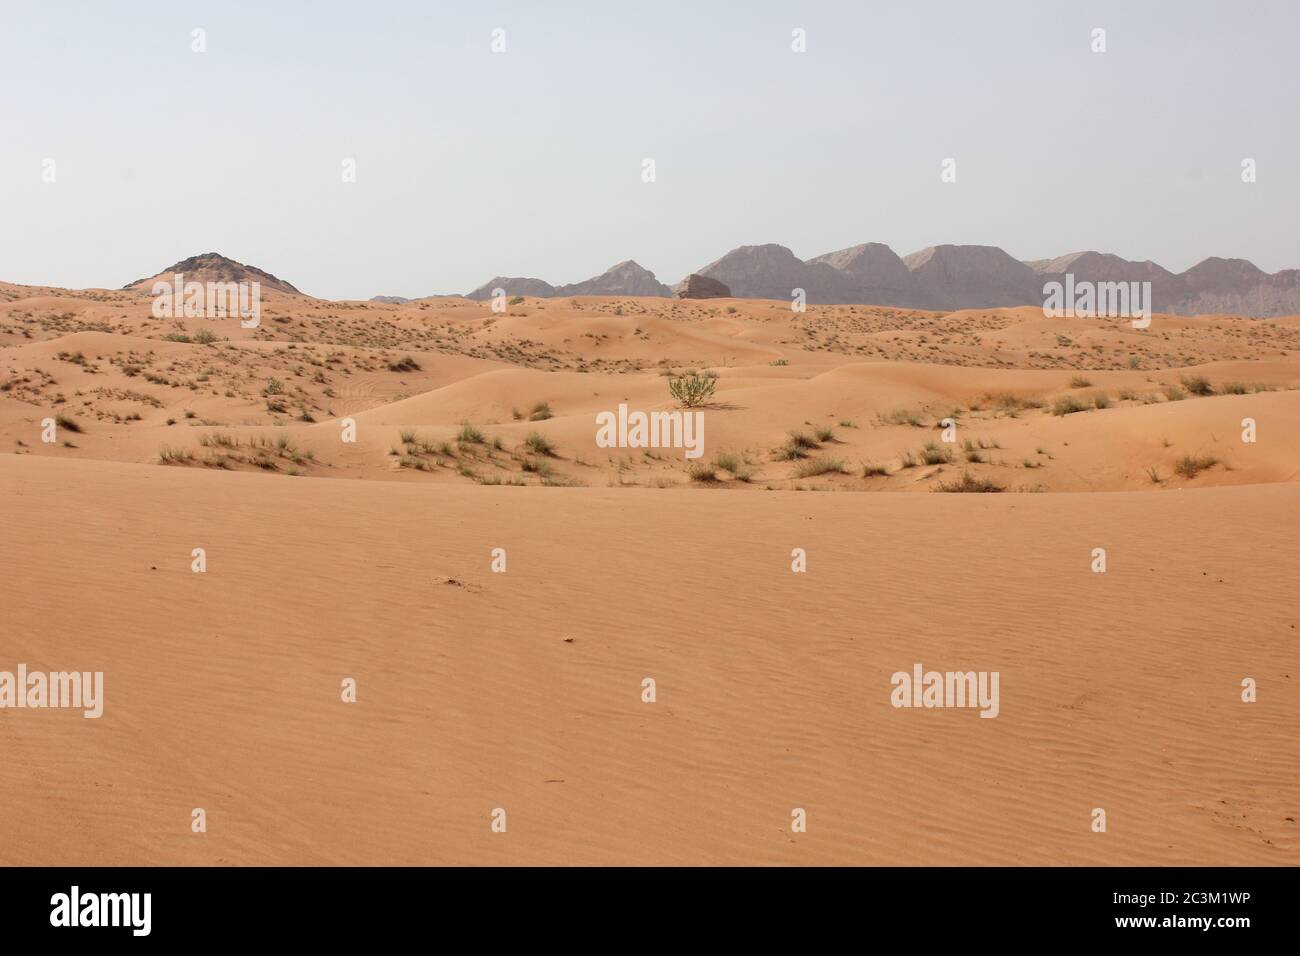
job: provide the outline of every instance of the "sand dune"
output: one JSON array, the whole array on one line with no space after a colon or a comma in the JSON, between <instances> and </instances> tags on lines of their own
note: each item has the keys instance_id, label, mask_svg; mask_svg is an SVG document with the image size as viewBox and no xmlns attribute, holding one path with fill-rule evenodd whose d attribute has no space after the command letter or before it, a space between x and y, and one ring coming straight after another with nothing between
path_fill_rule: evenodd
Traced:
<instances>
[{"instance_id":1,"label":"sand dune","mask_svg":"<svg viewBox=\"0 0 1300 956\"><path fill-rule=\"evenodd\" d=\"M0 784L11 797L0 820L0 861L7 863L805 863L1298 864L1294 582L1300 565L1300 320L1158 316L1145 333L1120 320L1053 320L1025 308L944 312L738 300L589 297L516 301L504 314L462 298L360 304L269 293L258 328L204 319L153 319L144 293L0 286L0 590L10 637L1 667L104 671L105 716L0 708ZM671 377L712 375L717 390L703 407L704 451L598 447L595 416L618 408L672 412ZM1001 713L893 708L890 676L914 666L1000 672ZM192 808L208 811L208 833L190 833ZM792 548L807 549L808 573L791 573ZM339 699L344 677L358 680L357 704ZM808 811L807 833L791 833L792 809ZM508 551L507 573L489 571L495 547ZM1107 573L1089 570L1095 547L1107 549ZM192 548L206 549L207 572L190 571ZM508 811L506 834L489 829L495 807ZM1240 701L1245 677L1258 681L1258 702ZM1107 810L1108 832L1090 830L1095 807ZM641 702L643 678L657 681L657 701ZM941 489L1002 490L1003 494L928 494Z\"/></svg>"},{"instance_id":2,"label":"sand dune","mask_svg":"<svg viewBox=\"0 0 1300 956\"><path fill-rule=\"evenodd\" d=\"M692 495L670 490L427 488L1 456L5 533L0 570L13 662L104 671L105 715L95 722L70 713L0 711L6 813L0 821L4 863L863 863L1292 864L1300 863L1295 808L1300 696L1294 692L1300 488L1293 484L1162 494L1071 494L1026 496ZM1001 715L891 708L889 675L914 663L1001 671ZM1108 548L1108 573L1089 573L1092 547ZM507 548L508 572L489 573L490 548ZM790 548L808 549L808 573L790 573ZM1260 701L1241 704L1239 682L1255 677ZM208 572L190 572L191 548L207 548ZM208 811L208 833L190 833L192 808ZM1092 808L1107 809L1108 833L1089 831ZM357 704L340 701L340 680L358 680ZM794 807L808 811L807 833L789 832ZM508 832L491 833L490 813L505 808ZM641 703L641 680L656 679L657 701Z\"/></svg>"}]
</instances>

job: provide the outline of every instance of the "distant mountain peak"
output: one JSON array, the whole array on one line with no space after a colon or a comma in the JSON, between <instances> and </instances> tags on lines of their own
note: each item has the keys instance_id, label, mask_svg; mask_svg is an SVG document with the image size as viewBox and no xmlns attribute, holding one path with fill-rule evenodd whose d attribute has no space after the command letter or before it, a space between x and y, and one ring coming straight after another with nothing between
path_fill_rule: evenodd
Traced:
<instances>
[{"instance_id":1,"label":"distant mountain peak","mask_svg":"<svg viewBox=\"0 0 1300 956\"><path fill-rule=\"evenodd\" d=\"M164 281L171 282L175 274L184 274L186 282L259 282L262 291L274 291L298 295L304 294L291 284L257 267L241 263L215 252L211 252L188 257L152 276L128 284L122 289L149 291L155 282Z\"/></svg>"}]
</instances>

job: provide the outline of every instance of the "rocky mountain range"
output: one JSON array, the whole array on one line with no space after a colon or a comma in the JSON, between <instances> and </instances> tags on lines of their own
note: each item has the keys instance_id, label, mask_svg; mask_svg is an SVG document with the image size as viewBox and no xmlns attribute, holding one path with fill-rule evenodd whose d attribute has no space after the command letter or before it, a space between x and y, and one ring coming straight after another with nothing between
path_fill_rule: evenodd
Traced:
<instances>
[{"instance_id":1,"label":"rocky mountain range","mask_svg":"<svg viewBox=\"0 0 1300 956\"><path fill-rule=\"evenodd\" d=\"M867 304L933 310L949 310L1044 304L1044 284L1073 275L1075 282L1150 282L1153 311L1185 315L1219 313L1259 316L1300 314L1300 269L1267 274L1246 260L1212 257L1177 275L1153 262L1127 260L1115 255L1088 251L1043 260L1019 261L996 246L938 244L901 258L885 243L865 243L801 261L789 248L776 244L742 246L691 273L723 283L734 297L790 300L793 289L802 288L810 304ZM474 299L488 299L495 287L512 296L638 295L669 296L673 291L636 263L628 260L591 279L559 288L537 278L497 277L467 295Z\"/></svg>"},{"instance_id":2,"label":"rocky mountain range","mask_svg":"<svg viewBox=\"0 0 1300 956\"><path fill-rule=\"evenodd\" d=\"M630 259L615 265L600 275L577 283L555 286L536 278L497 276L466 295L468 299L483 300L491 298L495 289L501 289L509 296L525 296L550 297L612 295L671 297L673 290L656 279L654 274Z\"/></svg>"},{"instance_id":3,"label":"rocky mountain range","mask_svg":"<svg viewBox=\"0 0 1300 956\"><path fill-rule=\"evenodd\" d=\"M886 244L866 243L804 260L779 244L741 246L703 267L672 289L634 261L626 260L585 281L556 286L537 278L497 276L466 295L469 299L486 300L499 288L512 297L636 296L667 297L689 286L694 297L725 295L716 287L706 287L705 279L721 283L732 297L790 300L794 289L803 289L809 304L863 304L942 311L1044 304L1044 284L1072 276L1074 283L1150 282L1152 311L1188 315L1221 313L1261 317L1300 314L1300 270L1288 269L1269 275L1245 259L1208 258L1178 275L1149 260L1135 261L1091 250L1048 259L1019 261L998 247L975 245L938 245L900 257ZM212 252L184 259L156 275L129 284L123 288L148 292L156 280L171 282L175 272L197 282L260 281L263 290L302 295L295 286L267 272ZM395 296L378 296L371 300L399 304L410 300Z\"/></svg>"}]
</instances>

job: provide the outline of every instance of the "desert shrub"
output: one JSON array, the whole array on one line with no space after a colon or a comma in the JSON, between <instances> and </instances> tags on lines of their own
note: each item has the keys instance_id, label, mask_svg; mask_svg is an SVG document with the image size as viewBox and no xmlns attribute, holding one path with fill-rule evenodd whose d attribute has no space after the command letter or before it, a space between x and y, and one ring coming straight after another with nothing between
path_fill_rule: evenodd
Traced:
<instances>
[{"instance_id":1,"label":"desert shrub","mask_svg":"<svg viewBox=\"0 0 1300 956\"><path fill-rule=\"evenodd\" d=\"M905 409L896 409L887 413L878 414L878 418L883 424L906 425L914 427L923 427L923 421L918 413Z\"/></svg>"},{"instance_id":2,"label":"desert shrub","mask_svg":"<svg viewBox=\"0 0 1300 956\"><path fill-rule=\"evenodd\" d=\"M1213 389L1208 379L1203 376L1188 376L1181 379L1183 385L1191 394L1199 396L1207 396L1213 394Z\"/></svg>"},{"instance_id":3,"label":"desert shrub","mask_svg":"<svg viewBox=\"0 0 1300 956\"><path fill-rule=\"evenodd\" d=\"M1201 471L1206 470L1214 466L1218 461L1216 457L1209 455L1184 455L1179 458L1175 465L1175 472L1182 477L1189 479L1196 477Z\"/></svg>"},{"instance_id":4,"label":"desert shrub","mask_svg":"<svg viewBox=\"0 0 1300 956\"><path fill-rule=\"evenodd\" d=\"M669 378L669 392L684 407L691 408L702 404L712 397L716 389L716 378L694 374Z\"/></svg>"},{"instance_id":5,"label":"desert shrub","mask_svg":"<svg viewBox=\"0 0 1300 956\"><path fill-rule=\"evenodd\" d=\"M976 477L967 472L963 472L960 478L949 482L941 482L935 488L935 492L954 493L996 493L1006 490L990 480Z\"/></svg>"},{"instance_id":6,"label":"desert shrub","mask_svg":"<svg viewBox=\"0 0 1300 956\"><path fill-rule=\"evenodd\" d=\"M1056 416L1062 416L1084 411L1086 410L1086 406L1073 396L1066 396L1055 403L1052 408L1052 414Z\"/></svg>"},{"instance_id":7,"label":"desert shrub","mask_svg":"<svg viewBox=\"0 0 1300 956\"><path fill-rule=\"evenodd\" d=\"M525 446L533 453L541 455L554 455L554 447L550 441L538 432L530 432L526 437L524 441Z\"/></svg>"},{"instance_id":8,"label":"desert shrub","mask_svg":"<svg viewBox=\"0 0 1300 956\"><path fill-rule=\"evenodd\" d=\"M922 448L920 455L921 462L928 465L936 465L950 462L953 456L952 451L932 441L926 443Z\"/></svg>"},{"instance_id":9,"label":"desert shrub","mask_svg":"<svg viewBox=\"0 0 1300 956\"><path fill-rule=\"evenodd\" d=\"M823 458L808 459L799 463L794 470L794 478L809 478L831 473L838 474L843 472L843 462L838 459L821 457Z\"/></svg>"}]
</instances>

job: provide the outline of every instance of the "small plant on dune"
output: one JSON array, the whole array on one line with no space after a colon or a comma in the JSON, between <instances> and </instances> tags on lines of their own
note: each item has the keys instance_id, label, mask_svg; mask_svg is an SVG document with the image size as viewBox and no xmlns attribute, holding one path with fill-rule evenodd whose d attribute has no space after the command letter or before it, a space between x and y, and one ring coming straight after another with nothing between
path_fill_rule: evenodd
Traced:
<instances>
[{"instance_id":1,"label":"small plant on dune","mask_svg":"<svg viewBox=\"0 0 1300 956\"><path fill-rule=\"evenodd\" d=\"M882 424L907 425L914 427L924 427L923 421L918 413L905 409L896 409L887 413L878 414L878 418Z\"/></svg>"},{"instance_id":2,"label":"small plant on dune","mask_svg":"<svg viewBox=\"0 0 1300 956\"><path fill-rule=\"evenodd\" d=\"M283 393L283 385L278 379L272 378L268 382L264 389L264 395L271 395Z\"/></svg>"},{"instance_id":3,"label":"small plant on dune","mask_svg":"<svg viewBox=\"0 0 1300 956\"><path fill-rule=\"evenodd\" d=\"M1182 388L1175 385L1169 385L1164 388L1163 392L1167 400L1171 402L1184 400L1186 396Z\"/></svg>"},{"instance_id":4,"label":"small plant on dune","mask_svg":"<svg viewBox=\"0 0 1300 956\"><path fill-rule=\"evenodd\" d=\"M508 305L515 306L523 303L525 300L523 296L512 296L508 301Z\"/></svg>"},{"instance_id":5,"label":"small plant on dune","mask_svg":"<svg viewBox=\"0 0 1300 956\"><path fill-rule=\"evenodd\" d=\"M1151 466L1146 471L1148 478L1152 484L1159 484L1163 482L1163 477L1161 476L1157 467Z\"/></svg>"},{"instance_id":6,"label":"small plant on dune","mask_svg":"<svg viewBox=\"0 0 1300 956\"><path fill-rule=\"evenodd\" d=\"M534 431L529 433L526 437L524 441L525 446L534 454L550 456L554 454L554 447L551 442L539 433Z\"/></svg>"},{"instance_id":7,"label":"small plant on dune","mask_svg":"<svg viewBox=\"0 0 1300 956\"><path fill-rule=\"evenodd\" d=\"M922 448L920 456L922 462L927 465L936 465L951 462L953 456L951 450L943 447L932 441L926 443Z\"/></svg>"},{"instance_id":8,"label":"small plant on dune","mask_svg":"<svg viewBox=\"0 0 1300 956\"><path fill-rule=\"evenodd\" d=\"M1245 395L1249 393L1249 387L1245 383L1237 382L1225 383L1221 388L1223 394Z\"/></svg>"},{"instance_id":9,"label":"small plant on dune","mask_svg":"<svg viewBox=\"0 0 1300 956\"><path fill-rule=\"evenodd\" d=\"M693 463L688 468L688 475L691 481L705 483L717 481L716 471L712 465L701 463Z\"/></svg>"},{"instance_id":10,"label":"small plant on dune","mask_svg":"<svg viewBox=\"0 0 1300 956\"><path fill-rule=\"evenodd\" d=\"M835 436L834 429L827 426L816 428L814 435L819 443L826 443L835 441Z\"/></svg>"},{"instance_id":11,"label":"small plant on dune","mask_svg":"<svg viewBox=\"0 0 1300 956\"><path fill-rule=\"evenodd\" d=\"M1110 405L1110 400L1106 393L1102 392L1098 392L1093 397L1094 406L1098 409L1107 409Z\"/></svg>"},{"instance_id":12,"label":"small plant on dune","mask_svg":"<svg viewBox=\"0 0 1300 956\"><path fill-rule=\"evenodd\" d=\"M403 429L399 431L399 438L402 444L412 444L417 441L416 432L411 429Z\"/></svg>"},{"instance_id":13,"label":"small plant on dune","mask_svg":"<svg viewBox=\"0 0 1300 956\"><path fill-rule=\"evenodd\" d=\"M159 461L163 464L183 463L192 460L192 454L186 450L173 448L165 445L160 448L159 455Z\"/></svg>"},{"instance_id":14,"label":"small plant on dune","mask_svg":"<svg viewBox=\"0 0 1300 956\"><path fill-rule=\"evenodd\" d=\"M933 491L947 493L996 493L1004 491L1004 488L987 479L977 478L968 472L963 472L960 478L949 482L940 482Z\"/></svg>"},{"instance_id":15,"label":"small plant on dune","mask_svg":"<svg viewBox=\"0 0 1300 956\"><path fill-rule=\"evenodd\" d=\"M1057 417L1084 411L1086 410L1086 406L1073 396L1066 396L1055 403L1052 408L1052 414Z\"/></svg>"},{"instance_id":16,"label":"small plant on dune","mask_svg":"<svg viewBox=\"0 0 1300 956\"><path fill-rule=\"evenodd\" d=\"M1136 391L1130 388L1122 388L1117 392L1119 401L1135 401L1138 397Z\"/></svg>"},{"instance_id":17,"label":"small plant on dune","mask_svg":"<svg viewBox=\"0 0 1300 956\"><path fill-rule=\"evenodd\" d=\"M792 440L776 450L776 455L779 460L793 460L802 459L807 457L807 451L806 447Z\"/></svg>"},{"instance_id":18,"label":"small plant on dune","mask_svg":"<svg viewBox=\"0 0 1300 956\"><path fill-rule=\"evenodd\" d=\"M217 341L217 336L211 330L204 328L195 334L192 339L194 343L202 345L209 345Z\"/></svg>"},{"instance_id":19,"label":"small plant on dune","mask_svg":"<svg viewBox=\"0 0 1300 956\"><path fill-rule=\"evenodd\" d=\"M889 472L886 466L869 462L865 462L862 468L862 477L866 478L878 476L888 476Z\"/></svg>"},{"instance_id":20,"label":"small plant on dune","mask_svg":"<svg viewBox=\"0 0 1300 956\"><path fill-rule=\"evenodd\" d=\"M723 452L716 454L713 460L713 468L724 471L736 476L747 470L740 457L733 453L729 452Z\"/></svg>"},{"instance_id":21,"label":"small plant on dune","mask_svg":"<svg viewBox=\"0 0 1300 956\"><path fill-rule=\"evenodd\" d=\"M539 402L533 406L529 418L530 421L539 421L548 420L554 416L548 403L544 402Z\"/></svg>"},{"instance_id":22,"label":"small plant on dune","mask_svg":"<svg viewBox=\"0 0 1300 956\"><path fill-rule=\"evenodd\" d=\"M480 444L485 443L485 436L481 431L469 422L464 422L457 436L457 441L466 444Z\"/></svg>"},{"instance_id":23,"label":"small plant on dune","mask_svg":"<svg viewBox=\"0 0 1300 956\"><path fill-rule=\"evenodd\" d=\"M1091 381L1085 377L1076 375L1071 378L1069 384L1071 388L1085 388L1091 386Z\"/></svg>"},{"instance_id":24,"label":"small plant on dune","mask_svg":"<svg viewBox=\"0 0 1300 956\"><path fill-rule=\"evenodd\" d=\"M710 377L706 375L690 374L685 376L671 377L668 384L670 393L683 407L690 408L698 406L704 403L714 395L717 382L716 377Z\"/></svg>"},{"instance_id":25,"label":"small plant on dune","mask_svg":"<svg viewBox=\"0 0 1300 956\"><path fill-rule=\"evenodd\" d=\"M56 417L56 426L75 433L82 433L82 426L74 420L67 416L59 413Z\"/></svg>"},{"instance_id":26,"label":"small plant on dune","mask_svg":"<svg viewBox=\"0 0 1300 956\"><path fill-rule=\"evenodd\" d=\"M422 370L420 364L412 357L408 355L398 361L393 363L389 363L388 370L395 372L409 372Z\"/></svg>"},{"instance_id":27,"label":"small plant on dune","mask_svg":"<svg viewBox=\"0 0 1300 956\"><path fill-rule=\"evenodd\" d=\"M1175 472L1182 477L1189 479L1195 478L1201 471L1206 470L1214 466L1219 461L1216 457L1209 455L1184 455L1178 459L1175 465Z\"/></svg>"},{"instance_id":28,"label":"small plant on dune","mask_svg":"<svg viewBox=\"0 0 1300 956\"><path fill-rule=\"evenodd\" d=\"M794 477L802 479L809 478L831 473L838 474L843 472L844 468L842 460L822 457L823 458L808 459L799 463L794 470Z\"/></svg>"},{"instance_id":29,"label":"small plant on dune","mask_svg":"<svg viewBox=\"0 0 1300 956\"><path fill-rule=\"evenodd\" d=\"M1203 376L1188 376L1181 379L1182 384L1191 394L1199 396L1208 396L1213 394L1213 389L1208 379Z\"/></svg>"},{"instance_id":30,"label":"small plant on dune","mask_svg":"<svg viewBox=\"0 0 1300 956\"><path fill-rule=\"evenodd\" d=\"M913 455L910 451L904 451L901 456L900 461L900 469L909 469L917 466L918 463Z\"/></svg>"},{"instance_id":31,"label":"small plant on dune","mask_svg":"<svg viewBox=\"0 0 1300 956\"><path fill-rule=\"evenodd\" d=\"M797 430L793 430L788 433L790 445L791 444L805 450L812 449L818 447L816 439L803 432Z\"/></svg>"},{"instance_id":32,"label":"small plant on dune","mask_svg":"<svg viewBox=\"0 0 1300 956\"><path fill-rule=\"evenodd\" d=\"M774 360L769 364L772 366L779 367L788 366L789 364L788 359L782 358Z\"/></svg>"}]
</instances>

